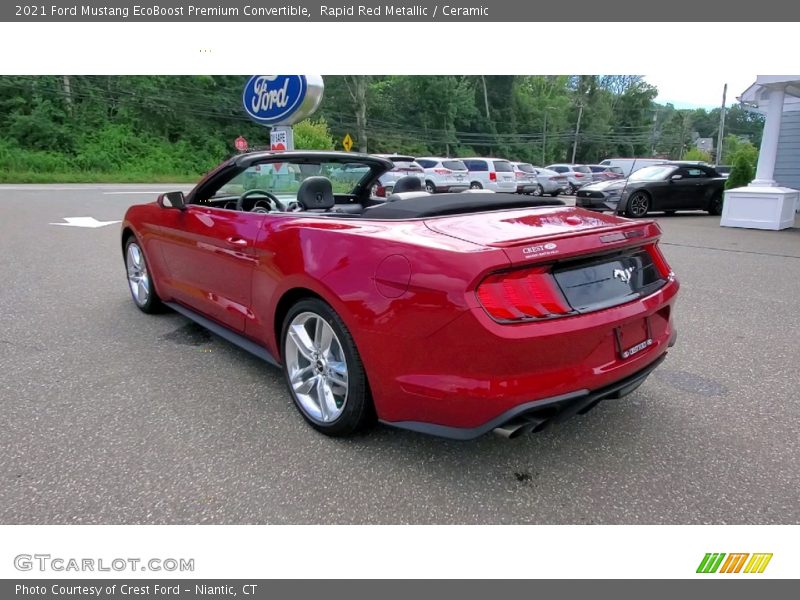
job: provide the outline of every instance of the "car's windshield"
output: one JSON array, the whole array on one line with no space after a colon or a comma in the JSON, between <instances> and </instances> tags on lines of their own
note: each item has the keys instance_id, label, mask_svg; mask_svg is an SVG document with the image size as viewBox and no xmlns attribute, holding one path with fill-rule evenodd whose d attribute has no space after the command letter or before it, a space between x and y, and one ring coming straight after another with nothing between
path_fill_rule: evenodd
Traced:
<instances>
[{"instance_id":1,"label":"car's windshield","mask_svg":"<svg viewBox=\"0 0 800 600\"><path fill-rule=\"evenodd\" d=\"M630 180L641 181L653 181L666 179L672 172L676 170L676 166L666 165L661 165L659 166L655 166L645 167L636 171L630 175Z\"/></svg>"},{"instance_id":2,"label":"car's windshield","mask_svg":"<svg viewBox=\"0 0 800 600\"><path fill-rule=\"evenodd\" d=\"M272 193L280 198L294 199L301 183L310 176L324 176L332 181L334 194L350 194L360 181L370 176L370 169L367 164L354 162L322 162L317 163L269 163L252 165L231 179L219 188L213 196L215 198L239 195L246 191L257 189Z\"/></svg>"},{"instance_id":3,"label":"car's windshield","mask_svg":"<svg viewBox=\"0 0 800 600\"><path fill-rule=\"evenodd\" d=\"M586 166L580 165L575 165L577 166L573 166L573 171L581 173L590 173L592 172L590 168Z\"/></svg>"}]
</instances>

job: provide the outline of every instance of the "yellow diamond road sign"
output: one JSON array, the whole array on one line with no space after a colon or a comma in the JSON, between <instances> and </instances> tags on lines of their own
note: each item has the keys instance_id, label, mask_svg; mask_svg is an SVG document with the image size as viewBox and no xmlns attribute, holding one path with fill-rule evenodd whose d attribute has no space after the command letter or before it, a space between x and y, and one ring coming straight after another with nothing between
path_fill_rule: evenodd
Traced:
<instances>
[{"instance_id":1,"label":"yellow diamond road sign","mask_svg":"<svg viewBox=\"0 0 800 600\"><path fill-rule=\"evenodd\" d=\"M342 143L343 147L347 152L351 151L353 145L353 141L349 133L345 135L345 136Z\"/></svg>"}]
</instances>

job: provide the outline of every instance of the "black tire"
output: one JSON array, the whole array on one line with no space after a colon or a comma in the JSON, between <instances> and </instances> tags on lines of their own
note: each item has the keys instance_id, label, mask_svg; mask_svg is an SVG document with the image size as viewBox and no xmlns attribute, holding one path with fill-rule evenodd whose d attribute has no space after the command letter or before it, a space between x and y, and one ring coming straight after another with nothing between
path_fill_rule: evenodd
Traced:
<instances>
[{"instance_id":1,"label":"black tire","mask_svg":"<svg viewBox=\"0 0 800 600\"><path fill-rule=\"evenodd\" d=\"M544 195L544 190L541 184L537 184L537 185L532 193L533 196L540 197Z\"/></svg>"},{"instance_id":2,"label":"black tire","mask_svg":"<svg viewBox=\"0 0 800 600\"><path fill-rule=\"evenodd\" d=\"M576 193L578 189L578 187L571 183L569 185L568 194L574 196Z\"/></svg>"},{"instance_id":3,"label":"black tire","mask_svg":"<svg viewBox=\"0 0 800 600\"><path fill-rule=\"evenodd\" d=\"M432 181L426 181L425 184L425 189L428 193L432 194L436 193L436 188Z\"/></svg>"},{"instance_id":4,"label":"black tire","mask_svg":"<svg viewBox=\"0 0 800 600\"><path fill-rule=\"evenodd\" d=\"M483 187L481 183L476 181L474 181L470 183L470 189L483 189Z\"/></svg>"},{"instance_id":5,"label":"black tire","mask_svg":"<svg viewBox=\"0 0 800 600\"><path fill-rule=\"evenodd\" d=\"M128 276L128 286L131 297L135 305L143 312L147 314L153 314L165 311L165 306L158 295L155 288L149 262L139 241L134 235L130 235L125 242L123 256L125 263ZM131 263L130 250L133 245L139 252L144 265L144 273L148 282L147 286L148 290L146 300L143 301L134 294L133 285L130 279L131 271Z\"/></svg>"},{"instance_id":6,"label":"black tire","mask_svg":"<svg viewBox=\"0 0 800 600\"><path fill-rule=\"evenodd\" d=\"M308 298L299 301L289 310L282 324L281 335L281 349L284 360L282 368L289 392L299 412L312 427L324 434L333 437L347 436L365 428L374 421L375 413L363 364L351 334L340 317L327 303L315 298ZM299 401L289 380L286 356L286 343L289 326L295 318L302 313L313 313L324 320L334 331L340 343L345 359L348 378L347 395L342 412L336 419L330 422L321 422L306 412Z\"/></svg>"},{"instance_id":7,"label":"black tire","mask_svg":"<svg viewBox=\"0 0 800 600\"><path fill-rule=\"evenodd\" d=\"M625 215L632 218L640 218L647 215L651 207L651 198L645 191L635 191L628 199L625 211Z\"/></svg>"},{"instance_id":8,"label":"black tire","mask_svg":"<svg viewBox=\"0 0 800 600\"><path fill-rule=\"evenodd\" d=\"M709 208L708 206L707 212L711 215L717 216L721 214L723 207L724 198L722 193L718 192L712 198L709 203Z\"/></svg>"}]
</instances>

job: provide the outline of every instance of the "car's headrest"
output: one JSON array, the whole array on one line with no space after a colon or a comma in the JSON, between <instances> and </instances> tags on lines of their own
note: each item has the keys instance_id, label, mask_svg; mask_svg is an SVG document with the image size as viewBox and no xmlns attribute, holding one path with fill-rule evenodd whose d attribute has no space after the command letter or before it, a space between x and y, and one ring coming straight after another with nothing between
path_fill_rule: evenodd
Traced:
<instances>
[{"instance_id":1,"label":"car's headrest","mask_svg":"<svg viewBox=\"0 0 800 600\"><path fill-rule=\"evenodd\" d=\"M301 184L297 193L297 203L305 210L317 210L321 209L326 210L332 208L335 204L331 181L328 178L320 176L313 176L305 179Z\"/></svg>"},{"instance_id":2,"label":"car's headrest","mask_svg":"<svg viewBox=\"0 0 800 600\"><path fill-rule=\"evenodd\" d=\"M422 181L418 177L412 176L405 176L398 179L395 183L392 192L396 193L418 191L423 191Z\"/></svg>"}]
</instances>

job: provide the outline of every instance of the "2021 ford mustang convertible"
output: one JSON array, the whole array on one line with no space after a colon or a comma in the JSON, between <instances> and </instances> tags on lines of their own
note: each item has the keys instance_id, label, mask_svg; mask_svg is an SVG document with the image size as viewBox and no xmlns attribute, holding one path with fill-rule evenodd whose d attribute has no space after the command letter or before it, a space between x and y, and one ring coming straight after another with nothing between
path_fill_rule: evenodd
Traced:
<instances>
[{"instance_id":1,"label":"2021 ford mustang convertible","mask_svg":"<svg viewBox=\"0 0 800 600\"><path fill-rule=\"evenodd\" d=\"M679 284L657 246L661 231L654 221L634 221L566 206L557 200L481 192L428 195L415 179L399 180L389 198L371 197L373 183L393 165L384 158L350 153L293 151L244 153L221 164L187 194L165 193L156 202L130 207L122 224L122 246L132 299L147 314L166 305L282 369L298 410L313 427L329 435L348 435L376 418L395 426L457 439L470 439L492 430L511 438L586 411L604 399L622 397L637 388L666 355L676 336L671 317ZM354 163L362 166L354 181Z\"/></svg>"}]
</instances>

